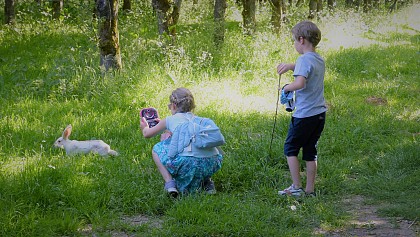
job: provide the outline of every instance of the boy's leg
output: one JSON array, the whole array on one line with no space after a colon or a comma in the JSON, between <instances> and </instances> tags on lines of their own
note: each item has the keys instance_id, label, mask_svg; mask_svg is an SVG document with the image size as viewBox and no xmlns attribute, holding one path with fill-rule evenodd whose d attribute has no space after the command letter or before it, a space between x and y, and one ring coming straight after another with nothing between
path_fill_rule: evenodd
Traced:
<instances>
[{"instance_id":1,"label":"boy's leg","mask_svg":"<svg viewBox=\"0 0 420 237\"><path fill-rule=\"evenodd\" d=\"M316 175L317 171L317 161L315 160L313 161L306 161L306 172L307 176L305 192L309 194L314 192L315 182Z\"/></svg>"},{"instance_id":2,"label":"boy's leg","mask_svg":"<svg viewBox=\"0 0 420 237\"><path fill-rule=\"evenodd\" d=\"M326 114L323 113L316 116L312 117L312 130L308 138L307 143L303 147L303 158L306 162L306 170L307 178L305 192L309 194L314 192L315 181L317 172L317 144L325 125L325 118Z\"/></svg>"},{"instance_id":3,"label":"boy's leg","mask_svg":"<svg viewBox=\"0 0 420 237\"><path fill-rule=\"evenodd\" d=\"M283 190L278 191L278 194L282 196L300 196L304 194L304 190L301 188L300 169L299 162L297 156L287 156L287 160L293 183L291 186Z\"/></svg>"},{"instance_id":4,"label":"boy's leg","mask_svg":"<svg viewBox=\"0 0 420 237\"><path fill-rule=\"evenodd\" d=\"M157 154L153 151L152 154L153 159L157 167L165 182L168 182L173 180L171 175L166 168L161 162Z\"/></svg>"},{"instance_id":5,"label":"boy's leg","mask_svg":"<svg viewBox=\"0 0 420 237\"><path fill-rule=\"evenodd\" d=\"M293 183L293 184L296 189L301 188L300 170L300 165L297 156L288 156L287 159L288 164L291 175L291 176Z\"/></svg>"}]
</instances>

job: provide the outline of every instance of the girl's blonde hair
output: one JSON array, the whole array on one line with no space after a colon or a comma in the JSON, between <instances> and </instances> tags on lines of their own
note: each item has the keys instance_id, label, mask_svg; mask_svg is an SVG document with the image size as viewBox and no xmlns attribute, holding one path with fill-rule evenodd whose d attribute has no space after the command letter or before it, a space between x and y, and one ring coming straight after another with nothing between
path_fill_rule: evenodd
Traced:
<instances>
[{"instance_id":1,"label":"girl's blonde hair","mask_svg":"<svg viewBox=\"0 0 420 237\"><path fill-rule=\"evenodd\" d=\"M192 94L188 89L184 88L177 88L177 89L173 91L169 98L171 103L175 105L177 109L176 113L177 112L183 113L190 112L195 108L195 104L193 95Z\"/></svg>"},{"instance_id":2,"label":"girl's blonde hair","mask_svg":"<svg viewBox=\"0 0 420 237\"><path fill-rule=\"evenodd\" d=\"M292 29L292 33L295 40L299 40L300 37L302 37L310 42L315 47L317 46L321 39L321 32L319 29L313 22L309 21L302 21L295 25Z\"/></svg>"}]
</instances>

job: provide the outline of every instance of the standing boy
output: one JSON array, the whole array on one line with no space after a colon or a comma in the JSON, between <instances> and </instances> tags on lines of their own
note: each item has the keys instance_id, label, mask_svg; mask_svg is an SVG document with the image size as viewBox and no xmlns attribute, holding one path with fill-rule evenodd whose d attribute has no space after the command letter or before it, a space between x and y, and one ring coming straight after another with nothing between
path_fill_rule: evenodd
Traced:
<instances>
[{"instance_id":1,"label":"standing boy","mask_svg":"<svg viewBox=\"0 0 420 237\"><path fill-rule=\"evenodd\" d=\"M296 196L309 195L314 196L315 179L317 170L317 143L320 137L324 127L327 107L326 107L324 97L324 85L325 63L323 58L314 51L321 39L321 33L318 27L313 23L309 21L304 21L299 23L292 28L292 32L295 49L300 55L295 64L282 63L277 66L277 71L280 75L290 70L293 70L294 81L284 86L282 90L281 97L282 103L286 103L288 99L286 95L289 92L295 92L295 105L296 109L292 117L284 147L284 153L286 156L293 183L290 187L278 192L281 195L289 195ZM303 190L301 182L299 161L297 157L301 148L303 153L302 159L306 161L306 186Z\"/></svg>"}]
</instances>

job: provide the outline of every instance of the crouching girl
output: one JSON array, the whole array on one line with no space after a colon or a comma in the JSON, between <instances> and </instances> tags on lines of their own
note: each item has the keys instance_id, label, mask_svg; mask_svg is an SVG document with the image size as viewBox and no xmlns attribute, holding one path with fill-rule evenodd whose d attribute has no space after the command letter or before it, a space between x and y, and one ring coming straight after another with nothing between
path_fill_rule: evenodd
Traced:
<instances>
[{"instance_id":1,"label":"crouching girl","mask_svg":"<svg viewBox=\"0 0 420 237\"><path fill-rule=\"evenodd\" d=\"M161 120L156 126L149 128L148 123L145 118L141 118L140 125L144 137L149 138L165 132L161 136L161 141L154 146L152 152L152 156L155 163L165 182L164 189L173 197L178 197L178 192L187 193L193 193L199 190L203 190L211 194L216 192L211 176L221 168L223 156L218 148L198 149L193 150L185 148L181 153L177 154L173 157L168 155L169 151L169 147L172 138L172 134L178 126L192 119L194 115L192 111L195 107L194 99L192 94L187 88L178 88L172 92L169 98L170 100L168 107L172 115Z\"/></svg>"}]
</instances>

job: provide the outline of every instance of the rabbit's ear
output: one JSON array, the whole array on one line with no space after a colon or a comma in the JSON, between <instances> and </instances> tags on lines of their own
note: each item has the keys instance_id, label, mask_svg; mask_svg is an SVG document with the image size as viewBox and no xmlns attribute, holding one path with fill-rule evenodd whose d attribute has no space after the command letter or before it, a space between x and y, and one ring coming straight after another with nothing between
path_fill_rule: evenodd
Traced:
<instances>
[{"instance_id":1,"label":"rabbit's ear","mask_svg":"<svg viewBox=\"0 0 420 237\"><path fill-rule=\"evenodd\" d=\"M68 139L69 135L70 136L72 128L71 124L70 124L64 129L66 130L64 130L62 135L63 139Z\"/></svg>"}]
</instances>

